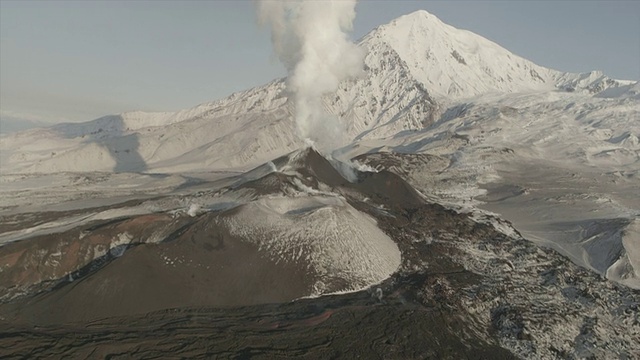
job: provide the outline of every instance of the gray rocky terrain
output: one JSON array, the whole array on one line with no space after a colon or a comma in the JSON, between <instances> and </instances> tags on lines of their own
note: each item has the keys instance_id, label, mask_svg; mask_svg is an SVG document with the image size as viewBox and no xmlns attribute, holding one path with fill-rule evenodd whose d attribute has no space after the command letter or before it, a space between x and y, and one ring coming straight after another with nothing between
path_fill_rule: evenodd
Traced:
<instances>
[{"instance_id":1,"label":"gray rocky terrain","mask_svg":"<svg viewBox=\"0 0 640 360\"><path fill-rule=\"evenodd\" d=\"M0 279L0 347L4 358L394 358L632 358L640 352L639 292L607 280L576 265L553 250L540 247L522 238L507 222L487 214L465 212L439 204L423 188L421 193L404 179L414 166L435 160L429 157L374 154L357 159L380 170L376 172L358 171L305 148L224 182L199 183L177 195L166 195L113 205L114 210L138 206L142 203L167 204L174 197L197 199L202 207L184 213L159 210L154 213L94 221L54 234L13 242L0 247L0 259L4 265ZM279 243L285 235L300 243L303 235L248 222L255 230L238 231L233 220L259 205L284 206L272 199L287 199L285 211L278 207L276 212L290 229L302 222L306 228L323 219L318 213L341 216L346 227L352 210L369 218L386 237L379 237L372 229L339 229L346 237L326 233L331 242L304 241L293 253L280 246L295 247L297 243ZM387 277L383 270L353 255L344 258L326 250L333 247L348 254L355 242L366 255L395 267ZM73 216L72 211L1 219L17 228L39 217L48 221ZM359 242L358 233L366 234L364 244ZM395 264L394 249L401 254Z\"/></svg>"}]
</instances>

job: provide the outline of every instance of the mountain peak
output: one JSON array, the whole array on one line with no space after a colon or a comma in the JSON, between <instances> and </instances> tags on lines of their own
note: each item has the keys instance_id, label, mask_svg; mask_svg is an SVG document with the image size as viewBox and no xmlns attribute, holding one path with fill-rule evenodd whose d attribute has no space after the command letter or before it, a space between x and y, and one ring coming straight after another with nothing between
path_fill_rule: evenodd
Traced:
<instances>
[{"instance_id":1,"label":"mountain peak","mask_svg":"<svg viewBox=\"0 0 640 360\"><path fill-rule=\"evenodd\" d=\"M444 23L436 16L424 10L419 10L414 12L401 16L384 25L380 26L377 30L383 31L389 33L400 34L419 37L426 39L433 35L444 36L449 36L447 33L458 29Z\"/></svg>"},{"instance_id":2,"label":"mountain peak","mask_svg":"<svg viewBox=\"0 0 640 360\"><path fill-rule=\"evenodd\" d=\"M400 17L374 30L362 40L363 45L375 47L377 42L384 42L393 49L406 64L414 78L420 82L436 96L451 98L464 98L492 92L512 92L545 88L553 88L554 71L539 66L512 53L495 43L469 31L458 29L443 22L433 14L420 10Z\"/></svg>"},{"instance_id":3,"label":"mountain peak","mask_svg":"<svg viewBox=\"0 0 640 360\"><path fill-rule=\"evenodd\" d=\"M391 22L391 24L414 23L418 22L425 25L430 23L433 24L439 24L446 25L436 16L432 14L425 10L418 10L408 14L400 16Z\"/></svg>"},{"instance_id":4,"label":"mountain peak","mask_svg":"<svg viewBox=\"0 0 640 360\"><path fill-rule=\"evenodd\" d=\"M391 47L404 62L415 80L423 84L429 92L439 98L454 99L467 98L489 93L505 93L529 91L551 90L557 88L569 91L581 90L593 94L611 87L618 87L631 83L611 79L596 71L582 74L562 72L543 67L512 53L499 45L473 32L456 28L443 22L436 16L424 10L419 10L400 17L375 29L361 40L361 44L370 48Z\"/></svg>"}]
</instances>

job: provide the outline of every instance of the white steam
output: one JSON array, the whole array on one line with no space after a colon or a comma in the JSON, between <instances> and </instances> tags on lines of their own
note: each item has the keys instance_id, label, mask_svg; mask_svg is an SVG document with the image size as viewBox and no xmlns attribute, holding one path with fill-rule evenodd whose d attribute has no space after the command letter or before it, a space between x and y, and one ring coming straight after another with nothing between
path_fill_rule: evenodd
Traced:
<instances>
[{"instance_id":1,"label":"white steam","mask_svg":"<svg viewBox=\"0 0 640 360\"><path fill-rule=\"evenodd\" d=\"M288 71L287 88L292 95L295 108L295 120L301 137L312 141L322 148L328 150L336 147L344 142L345 129L336 117L330 115L325 111L322 101L323 95L335 92L341 81L360 74L363 67L364 52L348 39L347 32L351 30L355 14L356 0L310 1L299 0L289 1L280 1L258 0L257 9L260 21L270 26L275 52Z\"/></svg>"}]
</instances>

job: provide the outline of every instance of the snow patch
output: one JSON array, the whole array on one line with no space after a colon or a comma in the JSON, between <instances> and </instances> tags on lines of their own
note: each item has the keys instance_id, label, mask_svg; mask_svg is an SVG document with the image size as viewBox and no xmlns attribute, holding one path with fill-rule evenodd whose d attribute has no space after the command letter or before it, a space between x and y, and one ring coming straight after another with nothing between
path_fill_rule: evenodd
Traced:
<instances>
[{"instance_id":1,"label":"snow patch","mask_svg":"<svg viewBox=\"0 0 640 360\"><path fill-rule=\"evenodd\" d=\"M307 264L319 275L314 290L314 295L321 295L329 291L343 290L347 291L363 289L388 278L400 266L400 252L395 243L378 228L374 219L354 209L345 200L335 197L310 196L295 198L264 198L241 207L239 213L223 220L232 233L256 244L276 261L301 262ZM333 280L344 279L348 284L338 289L330 287Z\"/></svg>"}]
</instances>

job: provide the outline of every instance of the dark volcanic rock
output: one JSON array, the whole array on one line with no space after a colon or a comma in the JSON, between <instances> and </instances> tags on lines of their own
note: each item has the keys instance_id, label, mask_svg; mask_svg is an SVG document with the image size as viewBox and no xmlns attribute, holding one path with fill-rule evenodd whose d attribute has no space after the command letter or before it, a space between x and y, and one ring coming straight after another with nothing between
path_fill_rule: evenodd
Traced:
<instances>
[{"instance_id":1,"label":"dark volcanic rock","mask_svg":"<svg viewBox=\"0 0 640 360\"><path fill-rule=\"evenodd\" d=\"M184 232L170 241L132 247L119 257L115 257L107 264L84 277L64 284L53 291L45 292L11 305L16 308L15 318L32 323L49 324L94 320L107 317L140 314L152 311L178 307L211 306L223 307L285 302L307 295L310 291L314 278L305 268L286 262L275 263L262 255L254 245L244 242L230 234L224 227L215 225L214 215L205 214L188 225Z\"/></svg>"},{"instance_id":2,"label":"dark volcanic rock","mask_svg":"<svg viewBox=\"0 0 640 360\"><path fill-rule=\"evenodd\" d=\"M285 304L223 309L202 308L196 309L175 309L121 318L111 318L88 323L33 328L0 326L0 343L13 357L112 358L201 358L258 359L321 359L344 358L388 359L513 359L512 354L496 345L477 338L467 327L467 321L437 307L430 308L409 304L403 299L389 295L382 304L365 292L305 300Z\"/></svg>"}]
</instances>

